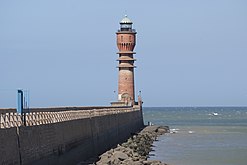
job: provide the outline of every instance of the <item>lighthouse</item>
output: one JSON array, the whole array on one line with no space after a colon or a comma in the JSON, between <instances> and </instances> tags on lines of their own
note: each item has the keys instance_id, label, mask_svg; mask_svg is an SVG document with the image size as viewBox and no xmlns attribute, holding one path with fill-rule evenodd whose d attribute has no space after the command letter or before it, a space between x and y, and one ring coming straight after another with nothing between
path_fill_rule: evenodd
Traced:
<instances>
[{"instance_id":1,"label":"lighthouse","mask_svg":"<svg viewBox=\"0 0 247 165\"><path fill-rule=\"evenodd\" d=\"M118 102L130 106L135 104L135 91L134 74L134 70L135 66L134 64L135 60L133 56L135 54L134 50L136 43L136 31L132 27L133 22L125 15L125 16L120 22L120 27L118 31L116 32L118 52L116 53L120 56L117 60L119 64L118 63L117 69L118 67Z\"/></svg>"}]
</instances>

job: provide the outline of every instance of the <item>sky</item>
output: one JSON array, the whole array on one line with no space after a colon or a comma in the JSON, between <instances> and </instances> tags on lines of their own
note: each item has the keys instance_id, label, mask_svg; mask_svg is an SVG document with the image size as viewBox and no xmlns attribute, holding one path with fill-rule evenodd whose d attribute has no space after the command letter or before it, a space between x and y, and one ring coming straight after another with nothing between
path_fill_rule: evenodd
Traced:
<instances>
[{"instance_id":1,"label":"sky","mask_svg":"<svg viewBox=\"0 0 247 165\"><path fill-rule=\"evenodd\" d=\"M157 0L153 1L127 0L123 1L115 0L98 1L94 0L21 0L0 0L0 107L16 107L16 97L17 89L26 89L29 93L29 103L31 107L70 106L85 106L110 105L111 101L117 101L117 84L118 80L116 34L119 27L119 23L126 13L133 22L133 26L137 31L137 43L135 48L136 56L135 84L136 95L140 90L145 106L247 106L247 0Z\"/></svg>"}]
</instances>

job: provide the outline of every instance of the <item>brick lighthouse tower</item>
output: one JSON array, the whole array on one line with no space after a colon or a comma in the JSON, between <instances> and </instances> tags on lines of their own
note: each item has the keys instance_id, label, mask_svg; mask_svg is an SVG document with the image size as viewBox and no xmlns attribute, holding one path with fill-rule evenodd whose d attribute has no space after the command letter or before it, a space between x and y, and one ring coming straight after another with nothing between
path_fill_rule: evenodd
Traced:
<instances>
[{"instance_id":1,"label":"brick lighthouse tower","mask_svg":"<svg viewBox=\"0 0 247 165\"><path fill-rule=\"evenodd\" d=\"M118 101L120 104L129 105L134 105L135 103L135 97L134 76L134 67L135 69L134 63L135 59L133 58L133 54L135 54L135 52L133 52L136 42L136 32L132 27L132 21L125 14L125 17L121 20L120 24L120 28L117 33L116 31L117 39L117 46L119 50L120 51L116 53L119 54L119 58L117 59L119 62L118 69L119 69L118 90Z\"/></svg>"}]
</instances>

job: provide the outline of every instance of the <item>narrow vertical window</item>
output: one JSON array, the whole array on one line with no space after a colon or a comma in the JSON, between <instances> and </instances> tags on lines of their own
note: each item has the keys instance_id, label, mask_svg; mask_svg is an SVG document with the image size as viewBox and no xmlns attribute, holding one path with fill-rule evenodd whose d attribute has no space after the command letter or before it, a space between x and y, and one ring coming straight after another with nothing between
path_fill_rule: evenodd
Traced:
<instances>
[{"instance_id":1,"label":"narrow vertical window","mask_svg":"<svg viewBox=\"0 0 247 165\"><path fill-rule=\"evenodd\" d=\"M123 36L121 36L121 42L123 42Z\"/></svg>"}]
</instances>

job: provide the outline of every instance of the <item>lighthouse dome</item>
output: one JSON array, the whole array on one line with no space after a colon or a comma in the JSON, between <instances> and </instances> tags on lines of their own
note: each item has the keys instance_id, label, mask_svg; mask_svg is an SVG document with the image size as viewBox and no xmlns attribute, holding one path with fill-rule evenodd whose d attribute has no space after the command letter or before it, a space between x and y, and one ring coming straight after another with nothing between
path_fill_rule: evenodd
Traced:
<instances>
[{"instance_id":1,"label":"lighthouse dome","mask_svg":"<svg viewBox=\"0 0 247 165\"><path fill-rule=\"evenodd\" d=\"M126 14L125 16L120 22L120 24L132 24L132 22L127 16Z\"/></svg>"}]
</instances>

